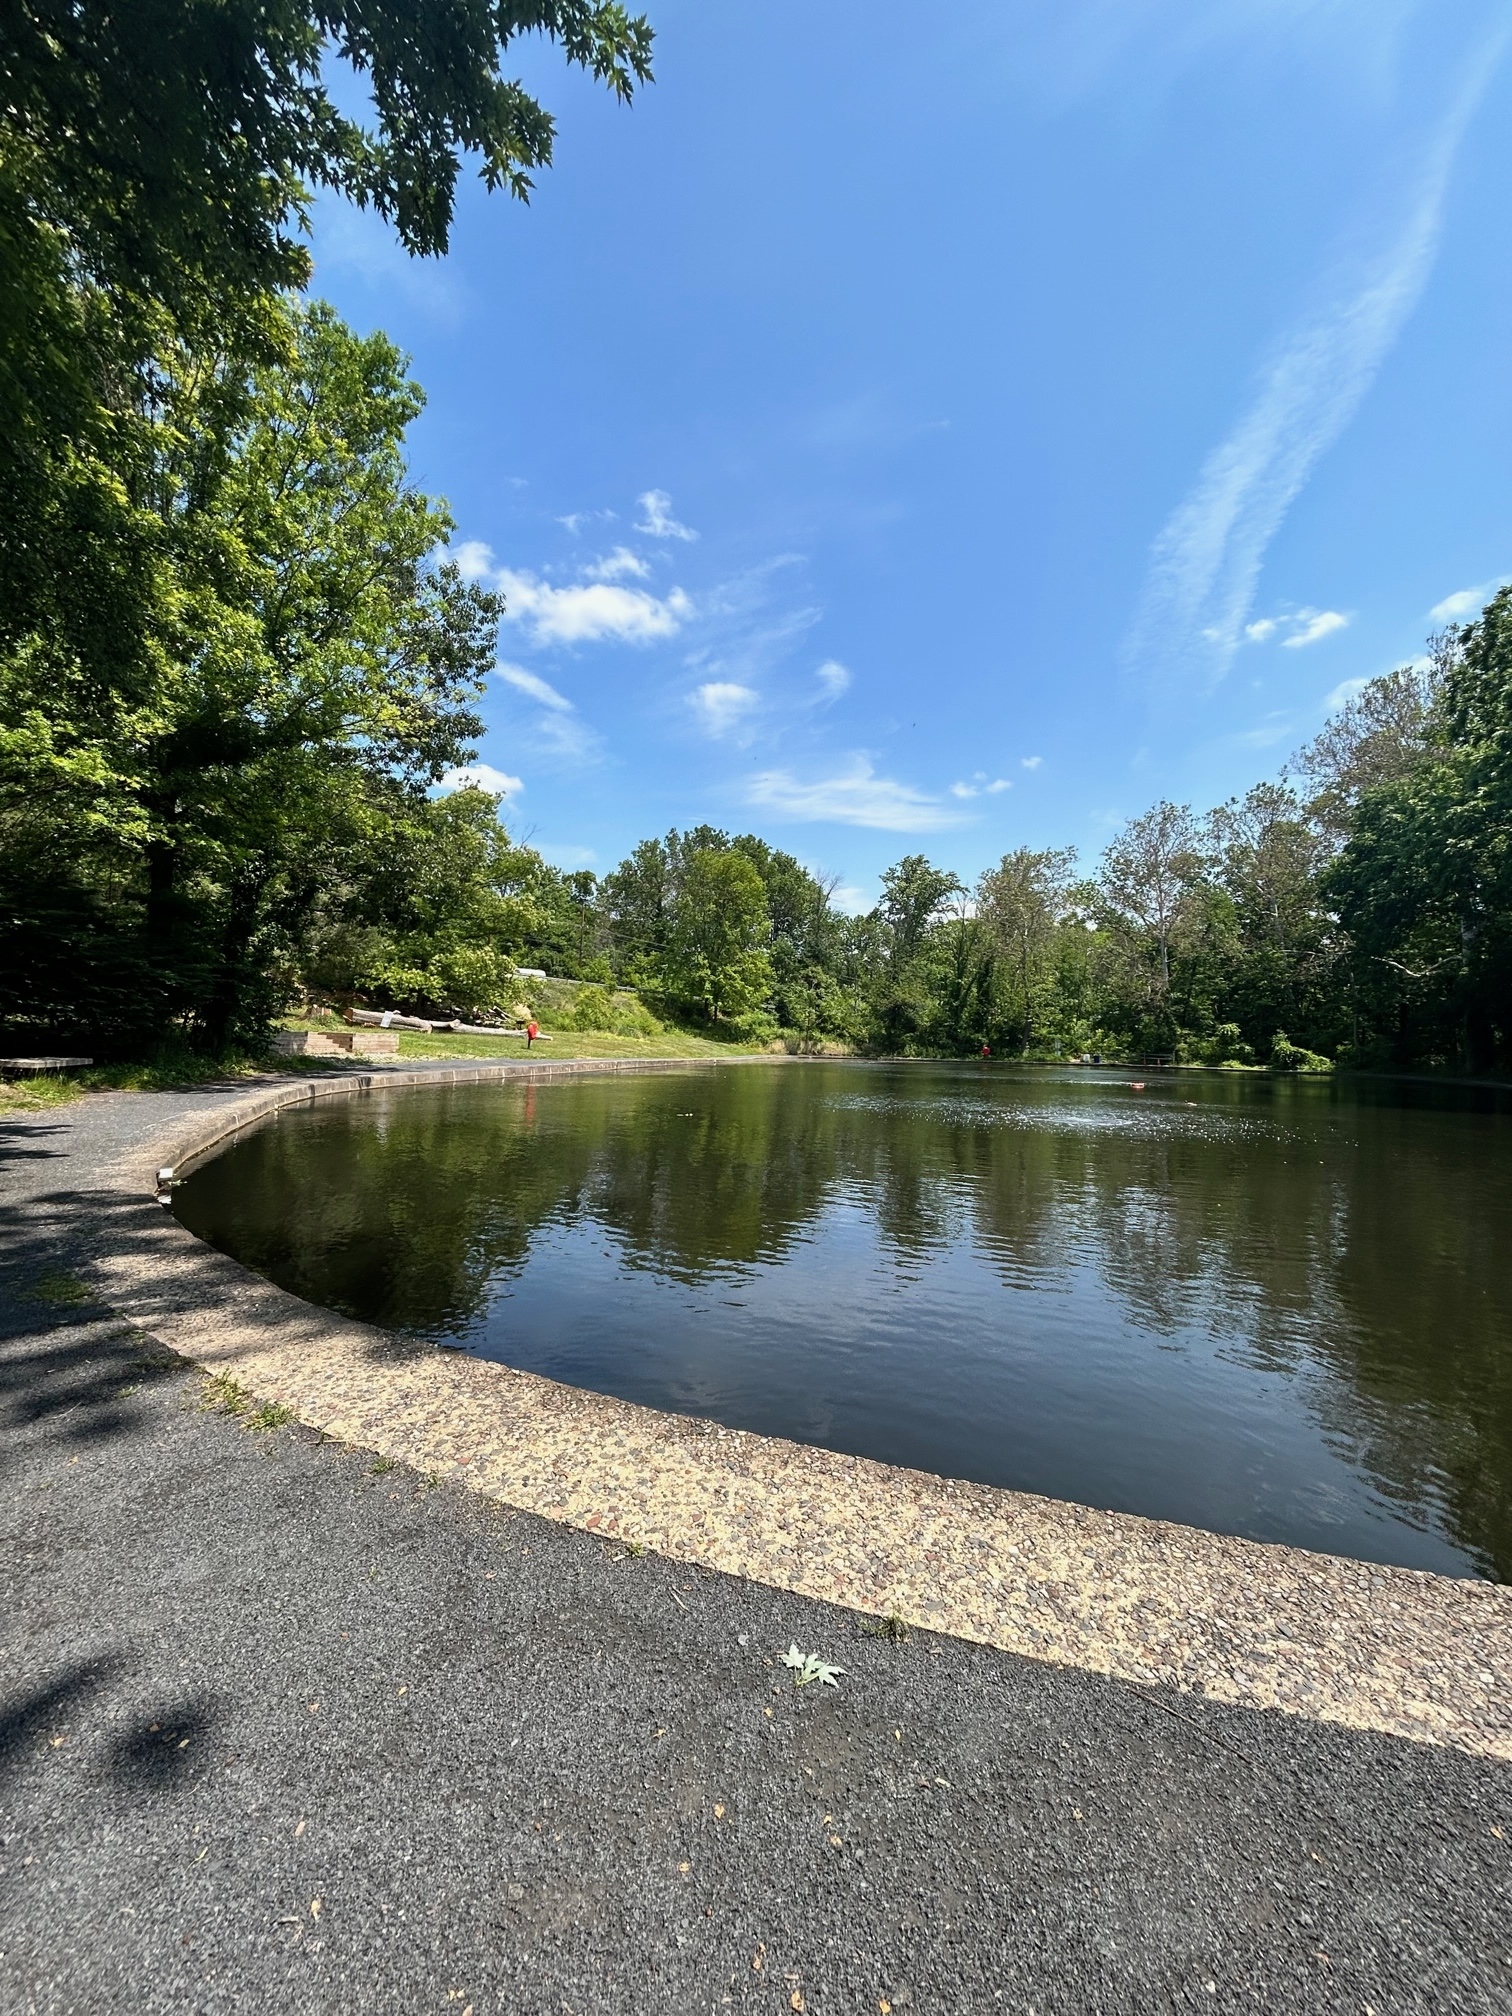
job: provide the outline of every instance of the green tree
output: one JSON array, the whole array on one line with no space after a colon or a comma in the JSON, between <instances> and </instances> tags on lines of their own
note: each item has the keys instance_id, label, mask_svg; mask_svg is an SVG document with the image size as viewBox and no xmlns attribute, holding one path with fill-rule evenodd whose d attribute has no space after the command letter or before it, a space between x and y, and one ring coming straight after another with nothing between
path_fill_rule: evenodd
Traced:
<instances>
[{"instance_id":1,"label":"green tree","mask_svg":"<svg viewBox=\"0 0 1512 2016\"><path fill-rule=\"evenodd\" d=\"M312 991L341 1001L361 995L383 1006L469 1017L508 1008L520 993L513 971L523 949L543 935L560 879L532 849L515 845L499 818L499 799L474 787L390 808L327 891L299 949L299 975Z\"/></svg>"},{"instance_id":2,"label":"green tree","mask_svg":"<svg viewBox=\"0 0 1512 2016\"><path fill-rule=\"evenodd\" d=\"M980 877L976 891L977 913L997 949L1001 1010L1015 1038L1027 1054L1050 1007L1056 979L1058 940L1072 882L1076 850L1037 850L1021 848L1003 856L997 867Z\"/></svg>"},{"instance_id":3,"label":"green tree","mask_svg":"<svg viewBox=\"0 0 1512 2016\"><path fill-rule=\"evenodd\" d=\"M69 914L66 942L11 968L0 1003L10 1019L77 1027L76 1003L94 1003L97 1036L129 1043L176 1024L211 1047L257 1033L292 984L301 932L352 853L465 759L479 724L470 707L492 658L499 605L433 558L451 531L445 509L408 483L402 440L421 398L385 337L356 338L326 307L284 307L283 361L256 367L236 389L246 416L229 443L221 441L222 384L195 360L185 360L156 431L147 497L156 520L154 647L128 680L95 679L62 639L32 638L0 661L0 878L8 907L21 917ZM96 939L111 951L121 989L108 1014L91 970Z\"/></svg>"},{"instance_id":4,"label":"green tree","mask_svg":"<svg viewBox=\"0 0 1512 2016\"><path fill-rule=\"evenodd\" d=\"M165 646L159 515L150 491L161 472L163 426L183 423L183 377L202 376L192 429L204 476L240 424L246 363L289 363L279 291L306 285L310 260L300 235L313 189L332 188L385 217L412 254L445 251L461 161L473 156L487 185L527 196L532 174L552 158L552 119L500 66L517 35L543 33L624 99L650 75L650 28L611 0L447 0L446 6L379 0L127 0L16 0L0 14L0 652L38 636L74 655L86 680L134 690ZM369 117L350 117L328 85L345 70L368 93Z\"/></svg>"},{"instance_id":5,"label":"green tree","mask_svg":"<svg viewBox=\"0 0 1512 2016\"><path fill-rule=\"evenodd\" d=\"M949 906L965 892L957 876L933 866L924 855L909 855L882 874L882 897L874 915L876 927L870 938L868 984L877 1037L888 1047L905 1048L922 1041L936 1016L938 974L932 970L930 934L949 912Z\"/></svg>"},{"instance_id":6,"label":"green tree","mask_svg":"<svg viewBox=\"0 0 1512 2016\"><path fill-rule=\"evenodd\" d=\"M1189 807L1163 802L1129 823L1104 853L1099 875L1100 920L1123 956L1125 1006L1137 1016L1139 1041L1154 1046L1174 1043L1177 1027L1171 999L1173 963L1191 943L1201 914L1198 896L1204 865Z\"/></svg>"},{"instance_id":7,"label":"green tree","mask_svg":"<svg viewBox=\"0 0 1512 2016\"><path fill-rule=\"evenodd\" d=\"M1420 756L1397 775L1363 791L1352 817L1348 838L1325 883L1352 941L1357 994L1376 1042L1392 1062L1453 1061L1478 1072L1489 1069L1512 1052L1512 638L1512 591L1503 589L1475 623L1456 634L1454 655L1435 698L1433 729Z\"/></svg>"},{"instance_id":8,"label":"green tree","mask_svg":"<svg viewBox=\"0 0 1512 2016\"><path fill-rule=\"evenodd\" d=\"M1338 1003L1339 936L1320 884L1329 849L1327 834L1310 819L1290 785L1265 783L1216 811L1209 822L1209 841L1218 879L1232 906L1232 945L1225 948L1227 970L1218 983L1225 1010L1257 1049L1268 1050L1277 1029L1299 1031L1306 1040L1333 1051L1346 1032Z\"/></svg>"},{"instance_id":9,"label":"green tree","mask_svg":"<svg viewBox=\"0 0 1512 2016\"><path fill-rule=\"evenodd\" d=\"M683 868L657 977L660 989L673 999L718 1021L742 1019L759 1010L771 994L770 917L762 878L748 858L732 848L697 848Z\"/></svg>"}]
</instances>

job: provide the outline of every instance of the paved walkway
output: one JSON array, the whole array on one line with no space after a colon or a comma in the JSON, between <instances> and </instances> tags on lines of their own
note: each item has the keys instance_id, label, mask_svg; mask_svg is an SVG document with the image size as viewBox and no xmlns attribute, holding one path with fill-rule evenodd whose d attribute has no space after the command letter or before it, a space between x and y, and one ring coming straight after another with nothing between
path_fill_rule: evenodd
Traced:
<instances>
[{"instance_id":1,"label":"paved walkway","mask_svg":"<svg viewBox=\"0 0 1512 2016\"><path fill-rule=\"evenodd\" d=\"M0 1277L0 1654L0 2008L19 2011L575 2012L745 2010L810 2012L1276 2010L1503 2012L1512 2004L1512 1771L1456 1751L1139 1688L917 1631L903 1644L867 1635L855 1614L673 1563L523 1514L285 1425L259 1432L206 1405L206 1383L96 1305L68 1301L70 1272L90 1246L95 1193L157 1127L225 1094L109 1096L0 1126L5 1242ZM839 1687L794 1691L778 1657L794 1641L845 1668Z\"/></svg>"}]
</instances>

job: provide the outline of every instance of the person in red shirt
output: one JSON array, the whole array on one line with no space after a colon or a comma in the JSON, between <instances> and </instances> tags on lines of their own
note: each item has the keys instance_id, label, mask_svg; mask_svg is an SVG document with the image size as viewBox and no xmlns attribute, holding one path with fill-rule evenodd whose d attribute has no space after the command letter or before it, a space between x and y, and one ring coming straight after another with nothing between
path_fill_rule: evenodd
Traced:
<instances>
[{"instance_id":1,"label":"person in red shirt","mask_svg":"<svg viewBox=\"0 0 1512 2016\"><path fill-rule=\"evenodd\" d=\"M527 1045L527 1050L532 1046L539 1033L538 1023L533 1019L527 1025L526 1031Z\"/></svg>"}]
</instances>

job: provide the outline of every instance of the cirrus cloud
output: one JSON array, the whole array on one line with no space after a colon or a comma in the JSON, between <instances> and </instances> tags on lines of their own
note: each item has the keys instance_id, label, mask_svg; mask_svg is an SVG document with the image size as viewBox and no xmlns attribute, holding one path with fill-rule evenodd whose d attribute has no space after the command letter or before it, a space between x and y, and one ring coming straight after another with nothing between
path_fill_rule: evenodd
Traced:
<instances>
[{"instance_id":1,"label":"cirrus cloud","mask_svg":"<svg viewBox=\"0 0 1512 2016\"><path fill-rule=\"evenodd\" d=\"M550 710L564 713L572 711L572 703L544 679L523 667L502 661L494 667L496 675L503 681Z\"/></svg>"}]
</instances>

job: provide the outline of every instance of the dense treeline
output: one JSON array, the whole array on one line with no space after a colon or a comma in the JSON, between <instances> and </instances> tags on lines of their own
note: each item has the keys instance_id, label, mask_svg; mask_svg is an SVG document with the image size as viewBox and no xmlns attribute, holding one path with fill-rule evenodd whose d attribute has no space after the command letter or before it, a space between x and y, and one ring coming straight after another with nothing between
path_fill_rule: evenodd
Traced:
<instances>
[{"instance_id":1,"label":"dense treeline","mask_svg":"<svg viewBox=\"0 0 1512 2016\"><path fill-rule=\"evenodd\" d=\"M70 1046L123 1055L172 1039L211 1052L257 1045L291 1003L356 1000L492 1017L518 1001L517 964L604 984L580 997L584 1018L644 1028L646 1011L610 997L615 983L711 1030L898 1051L1168 1055L1220 1063L1434 1065L1482 1071L1512 1066L1512 593L1434 644L1429 660L1368 685L1281 777L1204 817L1166 803L1129 824L1091 865L1064 850L1016 850L969 886L915 854L888 870L876 909L854 918L793 855L706 827L644 842L610 875L562 874L510 837L486 793L438 789L470 756L501 608L445 563L448 513L409 481L403 443L421 396L384 336L359 337L303 292L310 266L297 230L312 187L329 186L379 210L412 252L444 251L460 157L475 154L489 183L522 194L551 153L551 119L497 68L514 34L541 29L623 98L649 74L650 30L612 0L544 0L520 10L455 0L445 37L420 36L398 0L224 7L19 0L0 25L0 1022L7 1048ZM348 120L322 81L340 57L372 86L373 130Z\"/></svg>"},{"instance_id":2,"label":"dense treeline","mask_svg":"<svg viewBox=\"0 0 1512 2016\"><path fill-rule=\"evenodd\" d=\"M1487 1072L1512 1065L1512 591L1502 590L1475 624L1434 638L1424 661L1368 683L1281 775L1203 817L1166 802L1128 823L1086 873L1071 850L1016 849L969 886L914 854L883 875L881 903L864 917L838 912L830 885L757 837L703 827L644 842L608 877L558 876L522 850L499 893L536 906L514 915L518 956L571 976L636 985L682 1013L747 1036L778 1033L886 1051L1049 1055L1085 1052L1318 1070L1333 1064Z\"/></svg>"}]
</instances>

